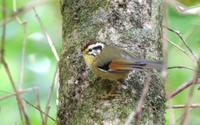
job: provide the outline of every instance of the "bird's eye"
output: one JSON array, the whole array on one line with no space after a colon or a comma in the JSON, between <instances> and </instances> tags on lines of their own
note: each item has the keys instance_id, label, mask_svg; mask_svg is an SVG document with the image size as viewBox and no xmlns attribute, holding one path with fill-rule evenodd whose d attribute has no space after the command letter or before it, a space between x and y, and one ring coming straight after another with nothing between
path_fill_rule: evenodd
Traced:
<instances>
[{"instance_id":1,"label":"bird's eye","mask_svg":"<svg viewBox=\"0 0 200 125\"><path fill-rule=\"evenodd\" d=\"M93 49L89 49L88 52L91 52L92 50Z\"/></svg>"}]
</instances>

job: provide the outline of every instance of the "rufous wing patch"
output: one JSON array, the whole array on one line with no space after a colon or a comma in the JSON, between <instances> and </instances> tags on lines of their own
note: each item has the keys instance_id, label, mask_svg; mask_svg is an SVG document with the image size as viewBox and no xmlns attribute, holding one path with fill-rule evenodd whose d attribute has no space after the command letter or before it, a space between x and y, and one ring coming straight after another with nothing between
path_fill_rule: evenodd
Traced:
<instances>
[{"instance_id":1,"label":"rufous wing patch","mask_svg":"<svg viewBox=\"0 0 200 125\"><path fill-rule=\"evenodd\" d=\"M109 69L114 71L121 70L129 70L130 66L122 63L123 62L118 62L114 60L109 64Z\"/></svg>"}]
</instances>

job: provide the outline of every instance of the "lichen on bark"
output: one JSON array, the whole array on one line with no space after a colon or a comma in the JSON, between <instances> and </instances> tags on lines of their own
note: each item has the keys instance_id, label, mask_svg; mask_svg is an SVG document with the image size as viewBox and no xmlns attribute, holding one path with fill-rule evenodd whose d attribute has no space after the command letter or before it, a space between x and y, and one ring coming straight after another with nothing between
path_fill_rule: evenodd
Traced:
<instances>
[{"instance_id":1,"label":"lichen on bark","mask_svg":"<svg viewBox=\"0 0 200 125\"><path fill-rule=\"evenodd\" d=\"M85 125L90 124L124 124L131 112L135 110L143 88L146 82L148 74L143 71L133 71L121 85L114 91L122 96L107 100L101 100L101 96L106 94L115 85L114 81L103 79L97 76L87 69L83 59L76 56L80 51L80 46L85 42L91 40L99 40L109 45L112 45L127 49L131 51L140 57L151 60L161 60L162 58L161 44L162 32L162 8L160 0L154 0L146 2L144 1L140 3L136 0L128 0L130 1L118 0L115 1L111 0L107 1L97 0L63 0L61 6L61 13L63 17L63 42L61 52L59 66L60 72L59 76L60 82L58 111L57 116L57 124L62 125L68 124L71 125L81 124ZM151 77L150 87L145 100L141 114L142 119L140 120L140 124L159 125L164 124L165 98L165 94L160 75L160 71L154 70L150 71L154 73Z\"/></svg>"}]
</instances>

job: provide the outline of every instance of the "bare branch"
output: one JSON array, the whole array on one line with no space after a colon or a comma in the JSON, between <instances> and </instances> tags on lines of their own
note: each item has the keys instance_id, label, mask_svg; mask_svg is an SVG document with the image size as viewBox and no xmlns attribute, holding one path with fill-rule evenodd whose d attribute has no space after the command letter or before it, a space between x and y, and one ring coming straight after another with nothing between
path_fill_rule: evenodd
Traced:
<instances>
[{"instance_id":1,"label":"bare branch","mask_svg":"<svg viewBox=\"0 0 200 125\"><path fill-rule=\"evenodd\" d=\"M39 0L32 2L32 1L25 5L26 6L22 6L22 7L17 9L17 11L10 14L10 18L9 16L6 21L4 21L0 22L0 26L2 26L11 21L14 19L15 15L18 15L31 9L35 6L47 3L48 2L53 1L55 0ZM3 10L6 11L6 10L3 6Z\"/></svg>"},{"instance_id":2,"label":"bare branch","mask_svg":"<svg viewBox=\"0 0 200 125\"><path fill-rule=\"evenodd\" d=\"M42 29L46 37L50 47L57 61L59 61L59 57L54 46L52 41L46 30L46 29L43 24L41 20L34 7L33 8L33 9L35 13L35 15L38 21L39 22Z\"/></svg>"},{"instance_id":3,"label":"bare branch","mask_svg":"<svg viewBox=\"0 0 200 125\"><path fill-rule=\"evenodd\" d=\"M197 70L191 67L185 66L171 66L166 69L168 69L181 68L187 69L195 71Z\"/></svg>"},{"instance_id":4,"label":"bare branch","mask_svg":"<svg viewBox=\"0 0 200 125\"><path fill-rule=\"evenodd\" d=\"M172 103L172 100L169 100L169 106L170 104L169 109L169 115L170 121L170 125L175 125L175 120L174 111L171 107Z\"/></svg>"},{"instance_id":5,"label":"bare branch","mask_svg":"<svg viewBox=\"0 0 200 125\"><path fill-rule=\"evenodd\" d=\"M59 61L59 57L54 46L52 41L46 30L46 29L43 24L40 18L35 9L36 8L33 8L35 15L40 25L43 30L44 33L46 37L50 47L57 61ZM50 107L49 105L53 90L53 87L55 82L55 78L58 71L58 67L55 72L54 77L52 83L52 84L48 97L45 110L45 113L48 114ZM45 118L42 118L44 122L43 124L46 124L47 120L47 117L43 117Z\"/></svg>"},{"instance_id":6,"label":"bare branch","mask_svg":"<svg viewBox=\"0 0 200 125\"><path fill-rule=\"evenodd\" d=\"M194 61L196 62L198 61L191 56L183 49L179 46L174 43L168 39L167 38L163 38L165 39L171 44L173 45L184 53Z\"/></svg>"},{"instance_id":7,"label":"bare branch","mask_svg":"<svg viewBox=\"0 0 200 125\"><path fill-rule=\"evenodd\" d=\"M186 112L181 122L181 125L185 125L187 121L190 109L190 107L188 107L192 104L191 103L193 96L195 86L192 86L190 89L187 100L185 111ZM194 75L192 83L193 85L196 84L198 82L198 78L199 74L198 72L195 72L195 77Z\"/></svg>"},{"instance_id":8,"label":"bare branch","mask_svg":"<svg viewBox=\"0 0 200 125\"><path fill-rule=\"evenodd\" d=\"M145 85L143 89L143 92L138 103L138 105L136 111L134 111L129 115L128 119L125 124L125 125L129 125L135 116L135 123L133 124L137 125L138 125L138 124L140 117L141 112L144 101L146 97L146 95L149 89L149 85L151 80L151 76L150 78L151 75L149 75ZM150 72L149 74L151 74Z\"/></svg>"},{"instance_id":9,"label":"bare branch","mask_svg":"<svg viewBox=\"0 0 200 125\"><path fill-rule=\"evenodd\" d=\"M18 104L20 114L22 121L22 122L24 125L23 120L23 116L24 115L26 120L26 124L28 124L29 125L30 123L29 119L26 113L23 105L21 96L18 91L16 87L12 77L9 69L7 64L4 59L3 57L2 63L10 80L11 84L16 95L16 97ZM23 113L23 115L21 114Z\"/></svg>"},{"instance_id":10,"label":"bare branch","mask_svg":"<svg viewBox=\"0 0 200 125\"><path fill-rule=\"evenodd\" d=\"M0 54L1 61L0 59L1 63L4 59L3 60L4 56L4 52L5 40L6 27L5 23L2 27L2 31L1 44L1 48L0 52L1 56ZM2 14L3 22L6 22L6 11L2 11ZM2 5L5 9L6 6L6 4L5 0L2 1Z\"/></svg>"},{"instance_id":11,"label":"bare branch","mask_svg":"<svg viewBox=\"0 0 200 125\"><path fill-rule=\"evenodd\" d=\"M181 121L181 119L185 114L187 112L182 113L176 120L177 123L180 119ZM194 109L195 108L190 108L189 112Z\"/></svg>"},{"instance_id":12,"label":"bare branch","mask_svg":"<svg viewBox=\"0 0 200 125\"><path fill-rule=\"evenodd\" d=\"M38 87L35 87L31 88L25 89L21 91L18 91L19 94L21 94L34 90L38 89ZM16 96L16 93L12 93L10 94L9 94L5 96L0 97L0 101L7 98L14 96Z\"/></svg>"},{"instance_id":13,"label":"bare branch","mask_svg":"<svg viewBox=\"0 0 200 125\"><path fill-rule=\"evenodd\" d=\"M167 100L171 99L172 98L179 93L185 89L193 84L193 78L190 79L184 83L182 84L172 92L168 95L167 96ZM200 83L200 79L198 79L197 83Z\"/></svg>"},{"instance_id":14,"label":"bare branch","mask_svg":"<svg viewBox=\"0 0 200 125\"><path fill-rule=\"evenodd\" d=\"M38 89L35 90L36 101L38 109L40 109L39 112L40 112L40 116L42 121L42 125L45 125L45 123L43 119L43 112L42 114L41 109L40 102Z\"/></svg>"},{"instance_id":15,"label":"bare branch","mask_svg":"<svg viewBox=\"0 0 200 125\"><path fill-rule=\"evenodd\" d=\"M47 114L37 107L33 105L29 102L27 100L23 99L27 104L38 110L44 114L48 117L55 122L56 120Z\"/></svg>"},{"instance_id":16,"label":"bare branch","mask_svg":"<svg viewBox=\"0 0 200 125\"><path fill-rule=\"evenodd\" d=\"M58 76L58 69L59 69L57 65L56 70L54 74L53 80L51 85L50 92L49 92L46 104L45 113L48 114L50 106L49 103L50 105L50 99L51 99L54 86L54 85L56 78L57 74ZM44 117L44 121L46 125L47 122L47 117Z\"/></svg>"},{"instance_id":17,"label":"bare branch","mask_svg":"<svg viewBox=\"0 0 200 125\"><path fill-rule=\"evenodd\" d=\"M2 42L1 51L1 62L5 69L10 81L14 91L15 92L17 101L20 114L21 120L22 120L22 124L24 124L23 115L24 115L26 122L27 125L31 124L30 123L29 119L25 111L22 100L21 96L18 91L16 86L15 85L14 81L12 77L8 66L4 58L4 51L5 41L6 25L6 11L2 11L3 19L4 24L2 29L3 29L2 35L2 39L1 44ZM2 5L5 9L6 6L6 2L7 1L3 0Z\"/></svg>"},{"instance_id":18,"label":"bare branch","mask_svg":"<svg viewBox=\"0 0 200 125\"><path fill-rule=\"evenodd\" d=\"M183 38L180 32L178 31L176 31L167 27L164 26L164 27L178 35L179 37L188 49L191 53L195 59L195 61L196 63L199 59L189 46L185 40Z\"/></svg>"},{"instance_id":19,"label":"bare branch","mask_svg":"<svg viewBox=\"0 0 200 125\"><path fill-rule=\"evenodd\" d=\"M15 16L15 17L18 22L18 23L22 25L24 30L23 40L22 53L21 63L20 74L19 86L19 90L22 90L23 79L24 73L24 59L25 55L26 41L26 36L27 38L26 31L27 21L25 20L26 21L21 21L19 17L16 15ZM13 0L13 12L17 12L16 1L17 0Z\"/></svg>"},{"instance_id":20,"label":"bare branch","mask_svg":"<svg viewBox=\"0 0 200 125\"><path fill-rule=\"evenodd\" d=\"M183 105L178 105L166 106L167 109L171 108L175 109L180 108L186 108L186 105L182 104ZM200 103L195 103L197 104L193 104L189 105L189 108L200 108Z\"/></svg>"}]
</instances>

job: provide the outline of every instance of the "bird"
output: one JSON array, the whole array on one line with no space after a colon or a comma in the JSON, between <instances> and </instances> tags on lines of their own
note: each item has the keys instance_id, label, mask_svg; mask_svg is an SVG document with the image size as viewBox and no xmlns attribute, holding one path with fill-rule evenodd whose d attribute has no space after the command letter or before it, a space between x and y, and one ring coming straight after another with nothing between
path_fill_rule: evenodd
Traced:
<instances>
[{"instance_id":1,"label":"bird","mask_svg":"<svg viewBox=\"0 0 200 125\"><path fill-rule=\"evenodd\" d=\"M87 65L92 71L95 74L105 79L113 80L117 82L117 84L112 89L106 96L102 96L103 99L107 99L111 97L118 96L120 96L117 94L113 94L114 91L117 87L128 75L132 70L142 70L146 68L149 68L162 69L163 65L164 64L160 61L153 61L147 60L140 58L133 53L125 49L109 45L105 45L103 42L96 40L92 41L90 41L83 45L81 49L82 55Z\"/></svg>"}]
</instances>

